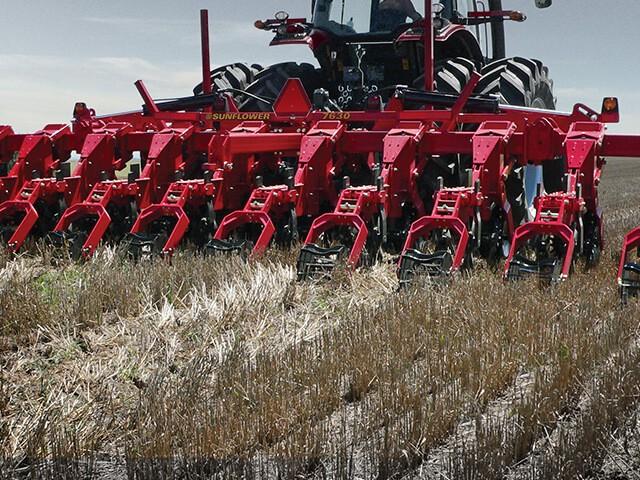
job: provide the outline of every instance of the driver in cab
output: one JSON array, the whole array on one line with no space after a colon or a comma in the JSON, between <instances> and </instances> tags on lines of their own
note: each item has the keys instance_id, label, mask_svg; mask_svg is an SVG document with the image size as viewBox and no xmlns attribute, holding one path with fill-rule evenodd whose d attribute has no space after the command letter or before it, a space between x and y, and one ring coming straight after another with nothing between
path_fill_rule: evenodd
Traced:
<instances>
[{"instance_id":1,"label":"driver in cab","mask_svg":"<svg viewBox=\"0 0 640 480\"><path fill-rule=\"evenodd\" d=\"M374 26L376 31L392 31L399 26L405 24L408 17L413 21L421 20L422 16L416 9L411 0L382 0L378 8L376 21Z\"/></svg>"}]
</instances>

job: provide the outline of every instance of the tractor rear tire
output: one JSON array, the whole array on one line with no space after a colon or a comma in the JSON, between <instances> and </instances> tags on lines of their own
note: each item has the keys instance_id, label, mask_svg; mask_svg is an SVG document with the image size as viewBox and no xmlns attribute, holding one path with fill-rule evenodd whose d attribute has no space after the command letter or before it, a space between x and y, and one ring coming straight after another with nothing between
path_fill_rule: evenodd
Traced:
<instances>
[{"instance_id":1,"label":"tractor rear tire","mask_svg":"<svg viewBox=\"0 0 640 480\"><path fill-rule=\"evenodd\" d=\"M455 57L440 61L435 64L434 78L435 84L435 90L440 93L459 95L470 79L472 74L475 69L475 64L469 59L462 57ZM418 89L424 89L424 74L413 80L412 87Z\"/></svg>"},{"instance_id":2,"label":"tractor rear tire","mask_svg":"<svg viewBox=\"0 0 640 480\"><path fill-rule=\"evenodd\" d=\"M484 67L481 72L482 77L476 89L477 93L484 94L497 95L503 104L534 108L555 109L555 100L553 96L553 83L548 74L548 68L539 61L520 57L514 57L495 61Z\"/></svg>"},{"instance_id":3,"label":"tractor rear tire","mask_svg":"<svg viewBox=\"0 0 640 480\"><path fill-rule=\"evenodd\" d=\"M256 77L264 68L259 65L250 65L243 63L234 63L217 68L211 71L211 76L212 88L214 92L227 89L233 89L243 91L252 83L254 82ZM201 95L203 92L203 84L199 83L193 90L194 95ZM234 92L234 97L238 94Z\"/></svg>"},{"instance_id":4,"label":"tractor rear tire","mask_svg":"<svg viewBox=\"0 0 640 480\"><path fill-rule=\"evenodd\" d=\"M256 75L254 81L246 89L247 93L252 95L245 95L240 104L240 111L256 111L260 112L271 111L273 103L278 97L288 79L292 78L296 78L300 79L310 100L315 90L323 86L323 78L321 72L311 64L303 63L287 62L273 65L264 69ZM264 99L262 101L257 98Z\"/></svg>"},{"instance_id":5,"label":"tractor rear tire","mask_svg":"<svg viewBox=\"0 0 640 480\"><path fill-rule=\"evenodd\" d=\"M468 59L461 57L449 59L436 66L435 76L436 88L437 92L459 95L471 78L471 76L475 69L475 64Z\"/></svg>"}]
</instances>

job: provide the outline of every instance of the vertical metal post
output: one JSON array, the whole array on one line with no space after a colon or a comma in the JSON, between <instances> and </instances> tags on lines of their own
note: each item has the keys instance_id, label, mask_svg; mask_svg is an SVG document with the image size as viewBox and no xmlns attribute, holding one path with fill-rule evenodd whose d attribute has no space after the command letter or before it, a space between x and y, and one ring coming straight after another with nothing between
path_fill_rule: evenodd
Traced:
<instances>
[{"instance_id":1,"label":"vertical metal post","mask_svg":"<svg viewBox=\"0 0 640 480\"><path fill-rule=\"evenodd\" d=\"M425 91L432 92L434 84L434 54L433 21L433 7L432 0L425 0L424 29L424 67Z\"/></svg>"},{"instance_id":2,"label":"vertical metal post","mask_svg":"<svg viewBox=\"0 0 640 480\"><path fill-rule=\"evenodd\" d=\"M203 94L210 94L212 90L211 78L210 53L209 24L208 15L208 10L204 9L200 11L201 29L202 68L203 80Z\"/></svg>"},{"instance_id":3,"label":"vertical metal post","mask_svg":"<svg viewBox=\"0 0 640 480\"><path fill-rule=\"evenodd\" d=\"M492 50L493 60L501 59L506 57L506 49L505 30L504 21L491 22ZM489 0L489 10L494 12L503 10L502 0Z\"/></svg>"}]
</instances>

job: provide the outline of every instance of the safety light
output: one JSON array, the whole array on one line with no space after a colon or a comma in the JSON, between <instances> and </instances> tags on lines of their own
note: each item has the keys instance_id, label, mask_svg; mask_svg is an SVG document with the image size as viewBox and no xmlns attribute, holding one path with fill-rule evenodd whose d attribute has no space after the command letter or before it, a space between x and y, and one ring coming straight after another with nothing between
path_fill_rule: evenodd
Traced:
<instances>
[{"instance_id":1,"label":"safety light","mask_svg":"<svg viewBox=\"0 0 640 480\"><path fill-rule=\"evenodd\" d=\"M620 120L619 107L619 103L617 97L605 97L603 101L602 108L602 112L599 120L604 123L618 123Z\"/></svg>"},{"instance_id":2,"label":"safety light","mask_svg":"<svg viewBox=\"0 0 640 480\"><path fill-rule=\"evenodd\" d=\"M513 21L519 22L523 22L527 19L526 15L521 12L517 11L513 11L509 13L509 18Z\"/></svg>"},{"instance_id":3,"label":"safety light","mask_svg":"<svg viewBox=\"0 0 640 480\"><path fill-rule=\"evenodd\" d=\"M254 24L255 28L262 30L264 30L266 26L265 22L261 20L256 20Z\"/></svg>"},{"instance_id":4,"label":"safety light","mask_svg":"<svg viewBox=\"0 0 640 480\"><path fill-rule=\"evenodd\" d=\"M74 109L74 116L77 116L82 114L87 110L87 106L86 103L80 102L79 102L75 104Z\"/></svg>"},{"instance_id":5,"label":"safety light","mask_svg":"<svg viewBox=\"0 0 640 480\"><path fill-rule=\"evenodd\" d=\"M603 104L603 111L606 112L614 112L618 110L618 99L614 97L609 97L604 99Z\"/></svg>"}]
</instances>

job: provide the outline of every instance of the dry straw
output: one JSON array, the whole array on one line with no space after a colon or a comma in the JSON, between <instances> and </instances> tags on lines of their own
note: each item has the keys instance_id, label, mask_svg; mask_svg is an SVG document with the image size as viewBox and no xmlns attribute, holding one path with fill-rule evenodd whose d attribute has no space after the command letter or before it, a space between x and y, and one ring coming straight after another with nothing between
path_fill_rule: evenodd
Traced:
<instances>
[{"instance_id":1,"label":"dry straw","mask_svg":"<svg viewBox=\"0 0 640 480\"><path fill-rule=\"evenodd\" d=\"M603 188L610 242L597 271L577 273L568 283L545 290L532 283L504 284L495 272L482 268L443 287L424 286L399 295L391 262L349 275L339 270L330 282L295 283L295 252L274 252L258 262L203 257L183 251L170 262L131 263L119 252L106 248L93 260L82 265L55 258L45 249L16 259L0 259L0 475L39 478L566 478L634 470L633 459L609 444L625 441L633 427L640 385L638 370L638 305L619 309L613 279L618 246L624 231L640 222L634 204L640 196L636 173L621 163L609 168Z\"/></svg>"}]
</instances>

